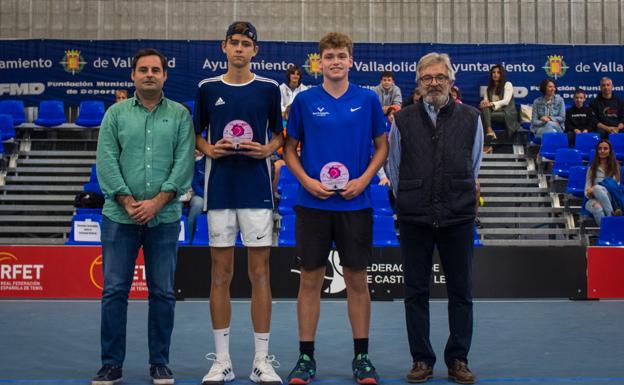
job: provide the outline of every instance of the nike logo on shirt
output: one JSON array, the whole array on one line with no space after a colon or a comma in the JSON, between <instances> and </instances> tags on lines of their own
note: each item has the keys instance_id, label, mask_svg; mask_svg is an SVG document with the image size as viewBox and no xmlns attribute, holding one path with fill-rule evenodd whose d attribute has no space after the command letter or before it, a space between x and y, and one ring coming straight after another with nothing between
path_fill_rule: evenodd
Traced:
<instances>
[{"instance_id":1,"label":"nike logo on shirt","mask_svg":"<svg viewBox=\"0 0 624 385\"><path fill-rule=\"evenodd\" d=\"M350 108L350 111L353 112L354 112L362 108L361 106L354 108Z\"/></svg>"}]
</instances>

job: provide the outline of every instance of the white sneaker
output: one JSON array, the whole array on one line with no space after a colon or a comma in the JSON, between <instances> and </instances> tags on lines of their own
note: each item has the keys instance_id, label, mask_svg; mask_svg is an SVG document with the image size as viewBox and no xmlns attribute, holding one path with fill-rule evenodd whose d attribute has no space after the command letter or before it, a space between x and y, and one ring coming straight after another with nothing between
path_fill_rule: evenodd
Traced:
<instances>
[{"instance_id":1,"label":"white sneaker","mask_svg":"<svg viewBox=\"0 0 624 385\"><path fill-rule=\"evenodd\" d=\"M210 353L205 356L208 361L213 361L212 366L207 374L203 377L202 381L202 385L222 385L226 382L234 381L235 375L232 368L232 363L230 359L220 360L217 357L215 353Z\"/></svg>"},{"instance_id":2,"label":"white sneaker","mask_svg":"<svg viewBox=\"0 0 624 385\"><path fill-rule=\"evenodd\" d=\"M253 368L249 378L252 382L263 385L281 385L282 381L278 374L275 372L274 368L279 368L280 364L276 359L274 355L262 356L254 358Z\"/></svg>"}]
</instances>

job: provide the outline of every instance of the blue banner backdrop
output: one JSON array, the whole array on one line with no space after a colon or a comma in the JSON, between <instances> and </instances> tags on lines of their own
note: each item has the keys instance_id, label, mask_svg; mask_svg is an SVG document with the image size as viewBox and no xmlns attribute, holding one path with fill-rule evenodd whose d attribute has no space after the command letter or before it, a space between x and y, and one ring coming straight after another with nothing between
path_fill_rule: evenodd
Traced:
<instances>
[{"instance_id":1,"label":"blue banner backdrop","mask_svg":"<svg viewBox=\"0 0 624 385\"><path fill-rule=\"evenodd\" d=\"M130 79L131 58L139 48L153 47L161 51L168 58L169 70L165 90L166 96L181 102L194 99L196 86L201 79L225 73L227 63L218 41L152 40L1 40L0 45L0 99L23 99L27 105L36 105L44 99L59 99L70 105L77 105L84 100L102 100L112 104L115 90L122 88L132 91L133 85ZM548 76L556 79L559 92L570 104L574 88L583 87L591 99L599 92L599 79L604 76L612 77L616 93L621 93L624 88L624 46L520 45L409 44L386 44L360 43L354 47L354 63L350 77L353 83L364 86L376 86L379 82L379 73L384 70L394 70L397 85L401 88L404 96L408 96L415 85L415 68L419 57L430 52L444 52L450 55L456 74L456 83L461 89L464 102L475 105L480 98L480 88L486 85L490 66L501 62L507 70L509 80L514 84L517 103L530 104L539 94L538 84ZM252 65L254 73L283 82L286 68L292 63L304 68L304 84L319 84L322 79L318 65L317 43L309 42L259 42L260 50Z\"/></svg>"}]
</instances>

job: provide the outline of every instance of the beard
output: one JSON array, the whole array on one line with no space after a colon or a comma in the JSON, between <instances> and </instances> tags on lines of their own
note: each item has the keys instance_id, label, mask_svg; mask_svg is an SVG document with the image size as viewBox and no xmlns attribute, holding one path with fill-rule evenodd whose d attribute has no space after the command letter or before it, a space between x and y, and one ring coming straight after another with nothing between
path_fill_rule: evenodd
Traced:
<instances>
[{"instance_id":1,"label":"beard","mask_svg":"<svg viewBox=\"0 0 624 385\"><path fill-rule=\"evenodd\" d=\"M447 87L440 87L429 89L426 87L419 87L419 91L421 95L424 95L423 100L434 107L437 110L443 107L448 101L449 95Z\"/></svg>"}]
</instances>

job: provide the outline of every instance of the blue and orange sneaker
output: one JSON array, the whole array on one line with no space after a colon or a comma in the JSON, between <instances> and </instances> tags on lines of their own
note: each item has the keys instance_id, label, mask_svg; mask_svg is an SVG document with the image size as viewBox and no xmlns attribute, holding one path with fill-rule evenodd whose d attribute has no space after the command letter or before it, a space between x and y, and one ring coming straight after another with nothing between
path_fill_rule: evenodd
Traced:
<instances>
[{"instance_id":1,"label":"blue and orange sneaker","mask_svg":"<svg viewBox=\"0 0 624 385\"><path fill-rule=\"evenodd\" d=\"M295 366L288 376L288 385L305 385L310 383L314 378L316 374L316 364L315 360L306 354L301 354Z\"/></svg>"},{"instance_id":2,"label":"blue and orange sneaker","mask_svg":"<svg viewBox=\"0 0 624 385\"><path fill-rule=\"evenodd\" d=\"M354 359L352 363L353 374L354 378L358 384L372 385L376 385L379 381L379 377L367 354L358 354Z\"/></svg>"}]
</instances>

